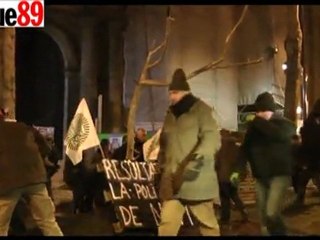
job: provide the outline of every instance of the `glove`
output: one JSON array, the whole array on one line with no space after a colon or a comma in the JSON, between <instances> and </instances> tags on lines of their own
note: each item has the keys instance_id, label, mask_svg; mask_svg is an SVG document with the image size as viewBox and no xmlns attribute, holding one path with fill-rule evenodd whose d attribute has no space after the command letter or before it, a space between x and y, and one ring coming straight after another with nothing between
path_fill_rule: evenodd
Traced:
<instances>
[{"instance_id":1,"label":"glove","mask_svg":"<svg viewBox=\"0 0 320 240\"><path fill-rule=\"evenodd\" d=\"M187 169L184 174L184 180L187 181L193 181L197 179L200 173L200 170L194 169L195 168L191 169Z\"/></svg>"},{"instance_id":2,"label":"glove","mask_svg":"<svg viewBox=\"0 0 320 240\"><path fill-rule=\"evenodd\" d=\"M196 180L200 173L200 169L203 165L203 156L195 153L191 155L191 163L190 161L191 166L187 167L184 172L184 180L187 181L192 181Z\"/></svg>"},{"instance_id":3,"label":"glove","mask_svg":"<svg viewBox=\"0 0 320 240\"><path fill-rule=\"evenodd\" d=\"M202 161L203 157L201 154L195 153L191 155L191 161L200 161L198 162Z\"/></svg>"},{"instance_id":4,"label":"glove","mask_svg":"<svg viewBox=\"0 0 320 240\"><path fill-rule=\"evenodd\" d=\"M233 172L230 177L230 181L232 185L237 186L238 185L240 181L239 177L239 173L235 172Z\"/></svg>"}]
</instances>

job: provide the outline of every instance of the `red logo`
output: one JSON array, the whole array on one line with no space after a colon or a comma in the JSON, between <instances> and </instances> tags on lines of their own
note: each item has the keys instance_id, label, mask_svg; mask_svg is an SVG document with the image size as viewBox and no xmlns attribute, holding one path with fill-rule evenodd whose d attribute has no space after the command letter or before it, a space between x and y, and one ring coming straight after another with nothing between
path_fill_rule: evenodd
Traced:
<instances>
[{"instance_id":1,"label":"red logo","mask_svg":"<svg viewBox=\"0 0 320 240\"><path fill-rule=\"evenodd\" d=\"M12 0L5 0L7 1L0 0L0 27L44 27L44 0L24 0L20 1Z\"/></svg>"}]
</instances>

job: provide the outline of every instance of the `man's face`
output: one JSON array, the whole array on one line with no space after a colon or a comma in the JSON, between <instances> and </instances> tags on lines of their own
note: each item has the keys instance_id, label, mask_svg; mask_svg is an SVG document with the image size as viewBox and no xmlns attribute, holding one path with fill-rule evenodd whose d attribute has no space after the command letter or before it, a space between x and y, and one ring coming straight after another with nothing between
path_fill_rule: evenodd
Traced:
<instances>
[{"instance_id":1,"label":"man's face","mask_svg":"<svg viewBox=\"0 0 320 240\"><path fill-rule=\"evenodd\" d=\"M173 105L174 105L180 101L187 93L188 92L183 91L171 90L173 91L169 91L169 96L170 104Z\"/></svg>"},{"instance_id":2,"label":"man's face","mask_svg":"<svg viewBox=\"0 0 320 240\"><path fill-rule=\"evenodd\" d=\"M108 152L110 148L109 144L105 144L102 146L104 153L108 153Z\"/></svg>"},{"instance_id":3,"label":"man's face","mask_svg":"<svg viewBox=\"0 0 320 240\"><path fill-rule=\"evenodd\" d=\"M145 142L146 138L147 135L145 130L144 129L141 129L137 130L136 134L136 138L141 142Z\"/></svg>"},{"instance_id":4,"label":"man's face","mask_svg":"<svg viewBox=\"0 0 320 240\"><path fill-rule=\"evenodd\" d=\"M261 112L257 112L256 115L257 116L258 116L265 119L266 120L270 120L271 116L272 118L273 112L269 111L259 111Z\"/></svg>"}]
</instances>

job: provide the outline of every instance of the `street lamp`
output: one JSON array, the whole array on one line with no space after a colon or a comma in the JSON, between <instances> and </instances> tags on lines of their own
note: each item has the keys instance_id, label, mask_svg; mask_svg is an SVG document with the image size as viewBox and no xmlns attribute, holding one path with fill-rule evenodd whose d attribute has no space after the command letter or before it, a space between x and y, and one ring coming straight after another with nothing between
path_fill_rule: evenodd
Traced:
<instances>
[{"instance_id":1,"label":"street lamp","mask_svg":"<svg viewBox=\"0 0 320 240\"><path fill-rule=\"evenodd\" d=\"M288 67L286 63L283 63L282 66L282 70L286 71Z\"/></svg>"}]
</instances>

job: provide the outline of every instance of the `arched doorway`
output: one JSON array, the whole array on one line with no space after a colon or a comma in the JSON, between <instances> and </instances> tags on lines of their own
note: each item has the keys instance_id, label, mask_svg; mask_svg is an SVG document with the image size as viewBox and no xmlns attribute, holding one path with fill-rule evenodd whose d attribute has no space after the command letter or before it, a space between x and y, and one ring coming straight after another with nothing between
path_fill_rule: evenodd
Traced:
<instances>
[{"instance_id":1,"label":"arched doorway","mask_svg":"<svg viewBox=\"0 0 320 240\"><path fill-rule=\"evenodd\" d=\"M57 44L46 32L32 29L18 29L16 32L16 116L17 120L26 122L28 124L32 124L40 126L51 126L55 128L55 142L61 154L63 147L63 140L64 94L64 83L65 79L64 72L65 72L63 56Z\"/></svg>"}]
</instances>

